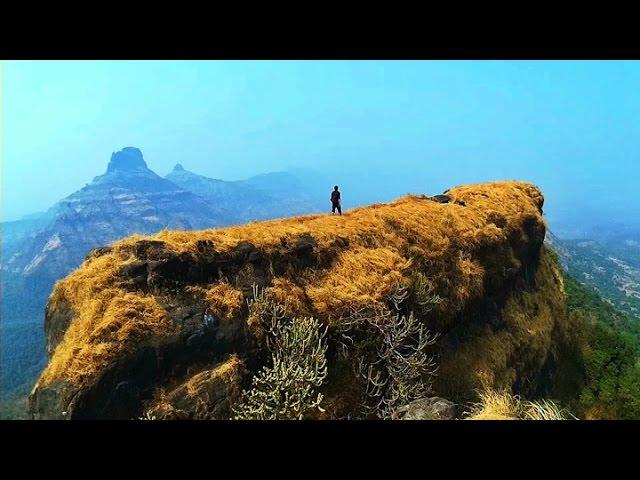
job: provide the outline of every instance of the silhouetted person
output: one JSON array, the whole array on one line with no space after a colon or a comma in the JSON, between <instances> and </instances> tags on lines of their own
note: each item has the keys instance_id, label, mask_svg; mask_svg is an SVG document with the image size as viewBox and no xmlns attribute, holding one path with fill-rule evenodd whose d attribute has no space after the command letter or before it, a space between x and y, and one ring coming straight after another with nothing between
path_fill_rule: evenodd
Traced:
<instances>
[{"instance_id":1,"label":"silhouetted person","mask_svg":"<svg viewBox=\"0 0 640 480\"><path fill-rule=\"evenodd\" d=\"M331 194L331 198L330 198L332 205L332 214L335 214L336 208L341 216L341 194L338 189L339 187L336 185L333 190Z\"/></svg>"}]
</instances>

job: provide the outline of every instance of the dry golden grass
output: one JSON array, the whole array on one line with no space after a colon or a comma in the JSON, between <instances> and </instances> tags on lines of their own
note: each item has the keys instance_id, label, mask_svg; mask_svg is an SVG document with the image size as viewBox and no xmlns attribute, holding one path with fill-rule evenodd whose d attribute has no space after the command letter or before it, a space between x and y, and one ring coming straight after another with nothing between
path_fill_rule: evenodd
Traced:
<instances>
[{"instance_id":1,"label":"dry golden grass","mask_svg":"<svg viewBox=\"0 0 640 480\"><path fill-rule=\"evenodd\" d=\"M141 343L149 340L158 342L177 333L176 327L164 310L152 296L129 292L115 285L114 278L120 266L132 260L120 257L117 253L88 259L83 266L56 284L50 299L53 307L62 300L68 303L77 314L71 323L37 384L45 385L55 380L64 380L78 384L89 382L94 379L102 367L107 365L124 352L132 350Z\"/></svg>"},{"instance_id":2,"label":"dry golden grass","mask_svg":"<svg viewBox=\"0 0 640 480\"><path fill-rule=\"evenodd\" d=\"M187 290L203 295L208 306L214 315L219 318L231 318L238 315L243 303L243 297L242 292L234 288L225 282L204 287L196 286L187 287Z\"/></svg>"},{"instance_id":3,"label":"dry golden grass","mask_svg":"<svg viewBox=\"0 0 640 480\"><path fill-rule=\"evenodd\" d=\"M296 315L300 317L310 316L306 301L305 290L289 279L280 277L274 279L272 284L269 288L267 294L268 299L283 307L286 315L291 316Z\"/></svg>"},{"instance_id":4,"label":"dry golden grass","mask_svg":"<svg viewBox=\"0 0 640 480\"><path fill-rule=\"evenodd\" d=\"M512 235L521 235L526 221L543 222L540 210L543 196L534 185L517 182L496 182L455 188L448 192L453 202L441 204L419 196L407 196L393 202L354 209L340 216L312 215L202 231L164 231L152 236L134 235L114 243L110 252L96 258L90 258L77 270L57 284L51 298L53 308L62 299L77 313L40 380L43 384L62 378L76 383L91 381L113 359L144 341L161 341L176 334L176 327L152 295L125 291L116 284L115 275L122 264L135 260L132 245L141 240L162 240L168 249L198 257L198 241L211 241L218 253L228 252L242 241L250 241L267 256L276 253L288 255L287 245L293 245L301 235L311 235L317 244L313 251L320 257L332 259L320 268L296 270L274 279L266 295L287 306L288 314L301 314L329 320L338 318L352 308L381 306L396 287L411 284L413 270L423 271L433 289L443 300L439 313L452 318L472 300L481 297L486 273L478 259L476 252L507 244ZM235 315L242 304L237 286L231 278L229 285L191 286L202 289L209 305L221 316ZM498 350L490 353L499 364L508 353Z\"/></svg>"},{"instance_id":5,"label":"dry golden grass","mask_svg":"<svg viewBox=\"0 0 640 480\"><path fill-rule=\"evenodd\" d=\"M483 390L479 396L480 398L478 403L474 405L467 419L474 420L517 420L520 413L520 402L519 398L515 397L506 391L501 391Z\"/></svg>"},{"instance_id":6,"label":"dry golden grass","mask_svg":"<svg viewBox=\"0 0 640 480\"><path fill-rule=\"evenodd\" d=\"M390 296L396 287L408 284L409 280L405 273L411 265L411 260L404 258L396 251L385 248L369 248L357 247L351 250L341 252L333 268L306 289L307 294L311 301L315 311L321 312L328 317L337 317L348 314L350 308L361 308L371 306Z\"/></svg>"},{"instance_id":7,"label":"dry golden grass","mask_svg":"<svg viewBox=\"0 0 640 480\"><path fill-rule=\"evenodd\" d=\"M239 380L240 376L240 371L243 365L237 355L233 355L214 368L212 372L205 372L205 374L199 374L195 375L184 383L183 387L185 388L188 395L194 397L202 394L206 389L207 385L213 381L218 381L225 384L232 383Z\"/></svg>"},{"instance_id":8,"label":"dry golden grass","mask_svg":"<svg viewBox=\"0 0 640 480\"><path fill-rule=\"evenodd\" d=\"M508 228L519 228L524 217L531 216L541 219L538 209L543 195L534 185L520 182L494 182L454 188L448 192L455 202L463 202L466 207L456 203L441 204L416 196L410 195L388 204L379 204L347 211L342 216L310 215L270 221L254 222L235 227L198 231L163 231L151 236L135 235L116 242L115 246L132 245L142 239L162 240L175 252L197 253L197 240L208 240L213 242L218 252L228 251L242 241L251 240L257 247L266 251L279 249L282 239L295 240L299 235L312 234L318 244L319 249L326 248L338 237L347 238L368 247L402 248L413 242L429 256L436 256L446 250L455 236L463 244L476 245L490 241L499 241L505 233L487 219L495 217L505 218ZM390 229L388 221L394 223Z\"/></svg>"},{"instance_id":9,"label":"dry golden grass","mask_svg":"<svg viewBox=\"0 0 640 480\"><path fill-rule=\"evenodd\" d=\"M226 399L231 404L241 396L241 381L243 364L236 355L232 356L217 366L212 370L208 370L195 374L169 392L161 388L156 391L153 399L147 407L147 416L157 419L205 419L216 418L216 408L220 408L219 401ZM188 405L188 411L182 410ZM214 396L217 391L218 397Z\"/></svg>"},{"instance_id":10,"label":"dry golden grass","mask_svg":"<svg viewBox=\"0 0 640 480\"><path fill-rule=\"evenodd\" d=\"M54 380L66 380L77 384L91 381L103 366L107 365L123 353L132 350L141 343L149 340L157 342L166 337L170 337L177 333L177 328L154 298L115 289L106 289L95 293L94 297L82 303L80 308L71 303L80 314L72 322L42 375L39 383L46 384Z\"/></svg>"},{"instance_id":11,"label":"dry golden grass","mask_svg":"<svg viewBox=\"0 0 640 480\"><path fill-rule=\"evenodd\" d=\"M566 314L561 275L552 257L545 251L542 255L534 279L535 288L515 292L507 300L500 313L501 328L497 328L482 319L473 326L469 326L464 335L465 341L454 345L443 357L436 382L437 389L444 396L454 398L461 392L472 392L478 388L487 387L498 389L511 388L518 376L535 375L549 355L552 348L554 335L559 335L566 326L565 318Z\"/></svg>"},{"instance_id":12,"label":"dry golden grass","mask_svg":"<svg viewBox=\"0 0 640 480\"><path fill-rule=\"evenodd\" d=\"M527 420L558 420L577 419L551 400L543 399L544 400L525 402L522 415L522 419Z\"/></svg>"},{"instance_id":13,"label":"dry golden grass","mask_svg":"<svg viewBox=\"0 0 640 480\"><path fill-rule=\"evenodd\" d=\"M474 404L469 414L465 419L472 420L565 420L573 417L551 400L530 401L522 400L518 395L513 395L505 390L498 391L492 390L484 390L479 395L480 399L478 403Z\"/></svg>"},{"instance_id":14,"label":"dry golden grass","mask_svg":"<svg viewBox=\"0 0 640 480\"><path fill-rule=\"evenodd\" d=\"M155 391L153 400L147 408L143 419L160 420L176 418L182 412L175 408L170 400L166 391L164 388L160 388Z\"/></svg>"}]
</instances>

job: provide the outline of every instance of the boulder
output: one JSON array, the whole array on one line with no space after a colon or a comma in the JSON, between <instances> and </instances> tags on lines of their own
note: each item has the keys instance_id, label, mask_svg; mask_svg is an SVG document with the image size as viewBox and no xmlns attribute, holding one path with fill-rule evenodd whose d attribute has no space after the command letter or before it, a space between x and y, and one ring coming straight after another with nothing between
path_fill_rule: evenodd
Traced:
<instances>
[{"instance_id":1,"label":"boulder","mask_svg":"<svg viewBox=\"0 0 640 480\"><path fill-rule=\"evenodd\" d=\"M455 419L455 403L440 397L430 397L416 400L398 409L401 420L451 420Z\"/></svg>"},{"instance_id":2,"label":"boulder","mask_svg":"<svg viewBox=\"0 0 640 480\"><path fill-rule=\"evenodd\" d=\"M431 200L432 200L439 203L448 203L452 200L451 199L448 195L443 194L439 194L432 197L431 196Z\"/></svg>"}]
</instances>

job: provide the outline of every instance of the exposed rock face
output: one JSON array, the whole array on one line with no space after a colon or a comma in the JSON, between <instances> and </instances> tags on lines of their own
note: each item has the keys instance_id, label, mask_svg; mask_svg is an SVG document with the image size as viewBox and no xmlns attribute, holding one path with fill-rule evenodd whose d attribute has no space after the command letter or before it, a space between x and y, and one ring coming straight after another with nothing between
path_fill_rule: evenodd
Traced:
<instances>
[{"instance_id":1,"label":"exposed rock face","mask_svg":"<svg viewBox=\"0 0 640 480\"><path fill-rule=\"evenodd\" d=\"M433 200L439 203L447 203L451 200L449 196L445 194L439 194L441 195L436 195L430 198Z\"/></svg>"},{"instance_id":2,"label":"exposed rock face","mask_svg":"<svg viewBox=\"0 0 640 480\"><path fill-rule=\"evenodd\" d=\"M212 179L186 171L179 163L166 178L161 178L148 168L141 151L134 147L127 147L112 154L104 175L97 176L90 184L59 202L46 212L19 221L2 223L2 256L1 260L3 333L1 391L9 391L28 379L31 383L44 366L45 354L42 326L46 300L55 282L79 266L90 250L133 233L150 234L166 228L190 230L320 211L318 202L312 201L307 186L294 175L285 172L258 176L247 180L230 182ZM47 321L46 337L57 334L48 327L52 323Z\"/></svg>"},{"instance_id":3,"label":"exposed rock face","mask_svg":"<svg viewBox=\"0 0 640 480\"><path fill-rule=\"evenodd\" d=\"M458 402L469 400L480 385L511 388L523 394L544 392L551 382L565 333L562 284L556 266L542 250L545 228L542 216L543 198L539 190L530 184L506 182L459 187L448 191L446 204L415 196L347 212L341 217L311 216L201 232L165 232L154 237L126 239L92 253L82 267L57 285L47 307L47 328L51 361L30 396L31 409L36 418L89 418L135 418L146 412L163 412L170 418L227 418L241 386L245 385L270 356L248 320L246 299L252 297L252 286L264 287L267 297L284 305L288 317L314 316L329 326L329 378L324 388L326 417L339 418L354 414L360 409L361 387L349 363L354 359L337 356L338 327L351 310L384 307L398 287L409 289L403 312L414 311L440 338L434 351L440 366L433 393ZM429 404L412 404L410 416L449 416L449 405L433 398ZM431 310L424 310L420 299L425 292L443 299Z\"/></svg>"},{"instance_id":4,"label":"exposed rock face","mask_svg":"<svg viewBox=\"0 0 640 480\"><path fill-rule=\"evenodd\" d=\"M108 167L107 172L110 173L117 171L144 171L148 169L146 163L143 158L142 153L138 148L132 147L127 147L119 151L112 154Z\"/></svg>"},{"instance_id":5,"label":"exposed rock face","mask_svg":"<svg viewBox=\"0 0 640 480\"><path fill-rule=\"evenodd\" d=\"M44 325L47 356L51 357L55 348L62 339L70 323L75 315L73 311L65 304L53 310L51 313L47 312Z\"/></svg>"},{"instance_id":6,"label":"exposed rock face","mask_svg":"<svg viewBox=\"0 0 640 480\"><path fill-rule=\"evenodd\" d=\"M2 306L4 327L19 324L33 324L32 330L8 341L3 337L3 368L2 389L8 389L16 385L8 384L27 368L36 372L41 370L42 327L44 306L54 283L79 266L89 251L133 233L154 233L164 228L187 229L207 228L231 223L232 219L224 216L221 210L195 194L157 175L148 168L140 150L132 146L112 154L106 173L95 178L91 183L54 205L46 214L21 222L13 222L3 234L2 283ZM57 333L49 328L49 320L46 327L47 340L57 340ZM9 352L14 349L32 352L31 358L17 357L21 352Z\"/></svg>"}]
</instances>

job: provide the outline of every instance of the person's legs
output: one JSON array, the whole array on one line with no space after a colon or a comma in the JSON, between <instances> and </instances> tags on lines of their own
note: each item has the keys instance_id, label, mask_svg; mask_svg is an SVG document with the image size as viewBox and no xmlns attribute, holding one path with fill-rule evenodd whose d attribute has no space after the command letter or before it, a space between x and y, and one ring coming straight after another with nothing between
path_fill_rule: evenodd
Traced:
<instances>
[{"instance_id":1,"label":"person's legs","mask_svg":"<svg viewBox=\"0 0 640 480\"><path fill-rule=\"evenodd\" d=\"M335 204L332 204L332 214L335 214L336 206Z\"/></svg>"},{"instance_id":2,"label":"person's legs","mask_svg":"<svg viewBox=\"0 0 640 480\"><path fill-rule=\"evenodd\" d=\"M337 208L340 215L341 215L341 206L339 205L338 204Z\"/></svg>"}]
</instances>

